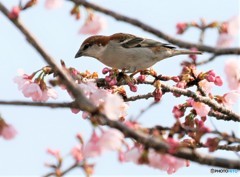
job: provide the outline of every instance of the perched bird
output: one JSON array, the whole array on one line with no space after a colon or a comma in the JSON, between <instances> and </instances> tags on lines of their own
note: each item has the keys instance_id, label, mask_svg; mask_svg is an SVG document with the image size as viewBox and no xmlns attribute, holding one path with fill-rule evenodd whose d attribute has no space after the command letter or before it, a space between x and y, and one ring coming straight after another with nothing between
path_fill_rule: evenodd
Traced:
<instances>
[{"instance_id":1,"label":"perched bird","mask_svg":"<svg viewBox=\"0 0 240 177\"><path fill-rule=\"evenodd\" d=\"M121 33L117 33L110 36L95 35L88 38L84 41L75 56L77 58L82 56L86 56L93 57L97 59L104 64L110 67L120 69L124 69L130 72L134 72L134 71L147 69L159 61L163 60L163 59L178 55L191 54L201 54L201 51L179 50L169 44L165 44L154 40L138 37L131 34Z\"/></svg>"}]
</instances>

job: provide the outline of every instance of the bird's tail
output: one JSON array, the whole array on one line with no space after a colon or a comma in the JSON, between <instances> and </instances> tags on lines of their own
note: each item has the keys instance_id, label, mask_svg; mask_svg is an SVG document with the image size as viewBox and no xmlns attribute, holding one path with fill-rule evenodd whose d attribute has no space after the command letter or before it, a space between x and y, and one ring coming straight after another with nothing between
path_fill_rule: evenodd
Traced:
<instances>
[{"instance_id":1,"label":"bird's tail","mask_svg":"<svg viewBox=\"0 0 240 177\"><path fill-rule=\"evenodd\" d=\"M185 55L196 54L194 55L202 54L202 52L201 51L197 51L185 50L174 50L174 56L177 55L183 55L181 54Z\"/></svg>"}]
</instances>

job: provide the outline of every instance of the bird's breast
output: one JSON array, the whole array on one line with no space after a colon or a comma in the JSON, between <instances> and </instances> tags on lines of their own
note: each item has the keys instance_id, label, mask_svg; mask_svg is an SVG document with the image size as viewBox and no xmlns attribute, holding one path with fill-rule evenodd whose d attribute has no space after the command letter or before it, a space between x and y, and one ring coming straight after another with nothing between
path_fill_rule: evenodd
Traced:
<instances>
[{"instance_id":1,"label":"bird's breast","mask_svg":"<svg viewBox=\"0 0 240 177\"><path fill-rule=\"evenodd\" d=\"M106 65L110 66L111 67L121 69L125 68L128 69L132 68L141 69L145 69L151 66L157 62L158 60L157 55L149 49L147 48L127 48L120 47L116 48L107 48L102 55L99 60Z\"/></svg>"}]
</instances>

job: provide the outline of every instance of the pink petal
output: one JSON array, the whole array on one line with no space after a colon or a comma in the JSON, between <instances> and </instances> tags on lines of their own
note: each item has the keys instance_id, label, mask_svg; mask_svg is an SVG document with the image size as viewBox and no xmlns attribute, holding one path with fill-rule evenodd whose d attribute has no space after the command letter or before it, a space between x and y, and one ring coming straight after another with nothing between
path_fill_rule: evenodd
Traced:
<instances>
[{"instance_id":1,"label":"pink petal","mask_svg":"<svg viewBox=\"0 0 240 177\"><path fill-rule=\"evenodd\" d=\"M63 0L46 0L45 3L45 8L50 9L55 9L61 7L63 4Z\"/></svg>"},{"instance_id":2,"label":"pink petal","mask_svg":"<svg viewBox=\"0 0 240 177\"><path fill-rule=\"evenodd\" d=\"M209 82L205 79L201 81L200 80L199 85L203 90L206 94L209 94L211 91L214 85L214 83L210 82Z\"/></svg>"},{"instance_id":3,"label":"pink petal","mask_svg":"<svg viewBox=\"0 0 240 177\"><path fill-rule=\"evenodd\" d=\"M109 130L104 132L100 138L98 144L102 149L103 150L119 150L121 148L124 136L119 130L115 129L109 129Z\"/></svg>"},{"instance_id":4,"label":"pink petal","mask_svg":"<svg viewBox=\"0 0 240 177\"><path fill-rule=\"evenodd\" d=\"M235 36L239 34L240 22L240 16L238 15L237 17L237 15L233 17L229 20L228 21L228 33L233 36Z\"/></svg>"},{"instance_id":5,"label":"pink petal","mask_svg":"<svg viewBox=\"0 0 240 177\"><path fill-rule=\"evenodd\" d=\"M240 61L237 59L233 58L228 60L225 62L224 70L227 78L228 85L231 90L236 90L240 88Z\"/></svg>"},{"instance_id":6,"label":"pink petal","mask_svg":"<svg viewBox=\"0 0 240 177\"><path fill-rule=\"evenodd\" d=\"M198 116L199 115L200 117L204 117L207 116L210 110L210 107L207 105L203 103L199 102L192 101L191 106L192 104L192 106L195 110Z\"/></svg>"},{"instance_id":7,"label":"pink petal","mask_svg":"<svg viewBox=\"0 0 240 177\"><path fill-rule=\"evenodd\" d=\"M224 33L220 34L217 40L216 47L221 48L231 47L235 39L234 37L228 34Z\"/></svg>"},{"instance_id":8,"label":"pink petal","mask_svg":"<svg viewBox=\"0 0 240 177\"><path fill-rule=\"evenodd\" d=\"M84 147L83 152L84 157L93 157L100 156L102 152L102 150L100 146L98 146L99 137L98 136L95 131L94 131L90 139Z\"/></svg>"},{"instance_id":9,"label":"pink petal","mask_svg":"<svg viewBox=\"0 0 240 177\"><path fill-rule=\"evenodd\" d=\"M54 89L50 88L48 88L47 91L47 96L53 98L53 99L57 99L58 96L57 93Z\"/></svg>"},{"instance_id":10,"label":"pink petal","mask_svg":"<svg viewBox=\"0 0 240 177\"><path fill-rule=\"evenodd\" d=\"M31 84L24 85L24 87L22 89L22 93L23 93L25 97L32 97L32 100L35 101L40 101L42 96L42 91L39 86L38 84L34 83L29 83Z\"/></svg>"},{"instance_id":11,"label":"pink petal","mask_svg":"<svg viewBox=\"0 0 240 177\"><path fill-rule=\"evenodd\" d=\"M233 90L228 93L224 94L223 99L223 104L226 106L230 107L237 102L240 97L240 92L236 90Z\"/></svg>"},{"instance_id":12,"label":"pink petal","mask_svg":"<svg viewBox=\"0 0 240 177\"><path fill-rule=\"evenodd\" d=\"M94 35L100 32L106 25L106 24L102 17L98 16L94 14L90 17L92 18L88 18L84 25L81 28L79 32L79 33L84 34L89 34Z\"/></svg>"},{"instance_id":13,"label":"pink petal","mask_svg":"<svg viewBox=\"0 0 240 177\"><path fill-rule=\"evenodd\" d=\"M104 108L103 113L105 113L109 119L113 120L117 120L121 117L126 116L126 110L128 106L126 104L120 96L111 94L108 94L104 103Z\"/></svg>"},{"instance_id":14,"label":"pink petal","mask_svg":"<svg viewBox=\"0 0 240 177\"><path fill-rule=\"evenodd\" d=\"M84 159L82 151L82 146L81 145L77 145L79 146L75 146L71 151L71 154L76 161L79 162L80 162Z\"/></svg>"}]
</instances>

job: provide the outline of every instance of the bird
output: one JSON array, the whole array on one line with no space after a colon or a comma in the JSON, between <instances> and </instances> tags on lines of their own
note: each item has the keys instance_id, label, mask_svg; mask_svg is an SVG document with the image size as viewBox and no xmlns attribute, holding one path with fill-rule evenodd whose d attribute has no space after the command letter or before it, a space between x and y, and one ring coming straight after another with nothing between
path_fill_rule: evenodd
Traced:
<instances>
[{"instance_id":1,"label":"bird","mask_svg":"<svg viewBox=\"0 0 240 177\"><path fill-rule=\"evenodd\" d=\"M84 40L76 54L75 57L76 58L83 56L93 57L101 62L106 65L112 68L125 70L129 72L135 72L140 70L144 70L152 66L158 62L164 59L172 57L178 55L201 54L203 53L199 51L183 50L179 50L175 47L170 44L162 43L151 39L139 37L131 34L123 33L115 33L115 34L108 36L101 35L97 35L91 36Z\"/></svg>"}]
</instances>

